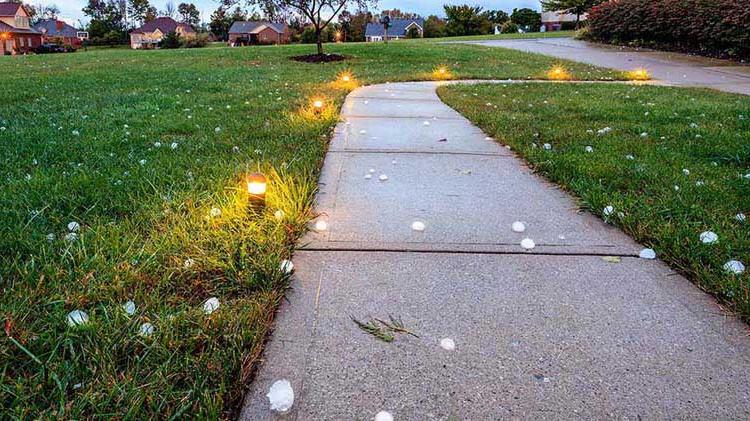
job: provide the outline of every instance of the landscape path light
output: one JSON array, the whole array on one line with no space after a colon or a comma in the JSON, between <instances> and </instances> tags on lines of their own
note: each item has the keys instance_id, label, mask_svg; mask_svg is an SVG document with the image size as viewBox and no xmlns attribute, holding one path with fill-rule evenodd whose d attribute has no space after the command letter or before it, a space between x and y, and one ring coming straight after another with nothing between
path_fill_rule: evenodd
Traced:
<instances>
[{"instance_id":1,"label":"landscape path light","mask_svg":"<svg viewBox=\"0 0 750 421\"><path fill-rule=\"evenodd\" d=\"M246 177L246 184L248 195L248 200L250 208L254 210L261 209L265 206L265 202L267 187L267 178L261 173L252 173Z\"/></svg>"}]
</instances>

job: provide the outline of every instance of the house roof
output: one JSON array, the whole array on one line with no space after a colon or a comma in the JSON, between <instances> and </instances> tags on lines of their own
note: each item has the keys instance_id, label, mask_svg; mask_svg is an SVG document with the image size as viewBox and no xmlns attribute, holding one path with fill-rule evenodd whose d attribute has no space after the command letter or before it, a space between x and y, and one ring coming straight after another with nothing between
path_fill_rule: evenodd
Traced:
<instances>
[{"instance_id":1,"label":"house roof","mask_svg":"<svg viewBox=\"0 0 750 421\"><path fill-rule=\"evenodd\" d=\"M260 32L263 26L269 27L278 33L284 33L287 31L287 27L286 23L278 23L259 21L234 21L229 30L229 34L251 34Z\"/></svg>"},{"instance_id":2,"label":"house roof","mask_svg":"<svg viewBox=\"0 0 750 421\"><path fill-rule=\"evenodd\" d=\"M424 19L391 19L388 31L389 36L405 36L407 32L407 28L413 23L417 24L420 28L420 29L424 27ZM384 28L382 24L378 23L371 23L373 22L367 24L365 36L384 36Z\"/></svg>"},{"instance_id":3,"label":"house roof","mask_svg":"<svg viewBox=\"0 0 750 421\"><path fill-rule=\"evenodd\" d=\"M131 33L147 33L154 32L157 28L164 34L175 31L179 26L186 32L195 32L191 26L183 23L179 23L170 17L159 17L146 23L142 26L132 31Z\"/></svg>"},{"instance_id":4,"label":"house roof","mask_svg":"<svg viewBox=\"0 0 750 421\"><path fill-rule=\"evenodd\" d=\"M0 32L18 33L23 34L30 34L37 35L40 33L32 29L26 28L17 28L7 24L3 22L0 22Z\"/></svg>"},{"instance_id":5,"label":"house roof","mask_svg":"<svg viewBox=\"0 0 750 421\"><path fill-rule=\"evenodd\" d=\"M23 5L19 3L0 2L0 16L15 16L17 13L19 8Z\"/></svg>"},{"instance_id":6,"label":"house roof","mask_svg":"<svg viewBox=\"0 0 750 421\"><path fill-rule=\"evenodd\" d=\"M33 26L34 29L39 32L48 36L59 37L77 37L78 30L72 26L62 21L59 21L55 19L45 19L47 20L42 20Z\"/></svg>"}]
</instances>

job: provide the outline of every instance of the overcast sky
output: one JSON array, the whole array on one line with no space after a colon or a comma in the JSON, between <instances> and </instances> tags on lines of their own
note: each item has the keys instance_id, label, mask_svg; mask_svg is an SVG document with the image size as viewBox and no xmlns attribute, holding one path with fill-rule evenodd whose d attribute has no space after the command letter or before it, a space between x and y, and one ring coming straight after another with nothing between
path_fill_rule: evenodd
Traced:
<instances>
[{"instance_id":1,"label":"overcast sky","mask_svg":"<svg viewBox=\"0 0 750 421\"><path fill-rule=\"evenodd\" d=\"M445 1L437 0L379 0L378 5L378 10L398 8L403 11L414 12L424 16L433 14L442 15L442 7L443 3L458 4L466 3L472 5L478 5L488 9L501 9L509 12L514 8L528 7L536 9L540 8L538 0L452 0ZM86 20L81 11L88 0L46 0L36 1L32 0L28 3L45 5L54 4L61 10L61 18L74 24L80 19L85 24ZM211 14L218 6L218 2L214 0L173 0L173 3L178 4L182 1L195 3L201 11L203 20L209 20ZM151 4L162 10L167 0L150 0Z\"/></svg>"}]
</instances>

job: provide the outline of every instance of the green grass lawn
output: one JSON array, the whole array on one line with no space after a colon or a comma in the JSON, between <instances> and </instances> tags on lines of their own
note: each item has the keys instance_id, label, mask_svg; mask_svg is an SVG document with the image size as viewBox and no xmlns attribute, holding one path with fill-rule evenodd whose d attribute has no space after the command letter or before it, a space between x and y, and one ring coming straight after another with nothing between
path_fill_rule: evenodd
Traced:
<instances>
[{"instance_id":1,"label":"green grass lawn","mask_svg":"<svg viewBox=\"0 0 750 421\"><path fill-rule=\"evenodd\" d=\"M734 259L750 265L750 222L738 220L737 214L750 215L750 97L706 90L643 86L579 84L529 84L442 87L438 92L444 100L501 142L510 146L541 174L580 196L583 206L621 228L638 241L655 249L657 256L735 309L746 319L750 318L750 275L734 275L724 270L725 263ZM704 245L699 236L709 230L718 235L718 242ZM613 206L614 212L609 216L603 214L606 206ZM599 134L606 127L612 131Z\"/></svg>"},{"instance_id":2,"label":"green grass lawn","mask_svg":"<svg viewBox=\"0 0 750 421\"><path fill-rule=\"evenodd\" d=\"M0 344L0 418L105 418L232 417L250 377L289 276L279 268L312 216L311 204L318 174L346 90L330 85L340 71L348 69L363 83L428 79L436 66L445 65L459 78L538 78L558 60L512 51L475 46L414 43L330 45L327 50L352 56L346 63L314 65L289 61L288 56L311 52L312 46L301 46L152 51L105 49L63 55L0 57L3 76L0 110L0 309L4 330ZM247 212L243 176L259 169L270 176L267 211L255 216ZM622 74L569 63L579 78L622 78ZM70 328L65 318L73 310L86 311L89 323ZM319 116L308 111L312 97L326 99L327 109ZM206 315L202 304L211 297L219 298L219 309ZM132 316L122 308L130 300L136 305ZM139 333L146 323L154 327L150 336Z\"/></svg>"}]
</instances>

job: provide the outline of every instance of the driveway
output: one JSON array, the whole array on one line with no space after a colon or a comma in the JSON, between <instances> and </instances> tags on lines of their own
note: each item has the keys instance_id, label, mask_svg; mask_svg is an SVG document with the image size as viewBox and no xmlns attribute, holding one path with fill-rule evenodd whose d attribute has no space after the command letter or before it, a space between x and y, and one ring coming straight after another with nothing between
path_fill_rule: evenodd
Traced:
<instances>
[{"instance_id":1,"label":"driveway","mask_svg":"<svg viewBox=\"0 0 750 421\"><path fill-rule=\"evenodd\" d=\"M646 68L655 78L672 85L683 86L706 87L728 92L750 95L750 66L743 66L730 61L699 57L682 54L602 45L594 44L569 38L548 38L542 39L471 41L467 42L492 47L500 47L542 54L559 58L586 63L598 66L622 70L630 70L641 67Z\"/></svg>"}]
</instances>

